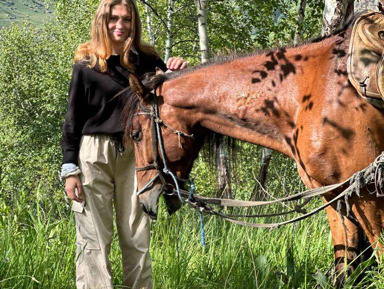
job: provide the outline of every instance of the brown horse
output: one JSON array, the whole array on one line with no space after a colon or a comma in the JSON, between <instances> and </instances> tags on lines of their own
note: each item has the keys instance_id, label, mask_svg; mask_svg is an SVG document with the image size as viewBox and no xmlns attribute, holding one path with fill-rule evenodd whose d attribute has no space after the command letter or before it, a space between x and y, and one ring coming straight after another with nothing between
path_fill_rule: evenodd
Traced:
<instances>
[{"instance_id":1,"label":"brown horse","mask_svg":"<svg viewBox=\"0 0 384 289\"><path fill-rule=\"evenodd\" d=\"M384 150L384 114L361 98L348 81L347 72L348 47L351 29L347 29L330 37L306 45L244 56L166 76L155 76L148 85L150 89L164 81L158 89L158 97L160 118L170 127L162 126L161 131L163 136L166 158L170 169L181 178L187 177L202 145L204 136L210 131L273 149L290 157L296 162L299 174L307 187L312 188L341 182L368 165ZM335 256L341 271L346 256L349 263L357 257L359 245L359 226L363 229L373 247L381 247L378 241L384 225L384 200L366 191L360 197L352 196L349 200L353 218L342 217L333 206L326 209L332 234ZM151 123L147 115L135 112L128 130L134 140L137 168L154 163L154 151L151 132ZM158 178L140 196L140 201L147 212L155 217L158 197L163 186ZM142 188L156 175L156 169L137 171L138 189ZM149 100L141 90L137 107L128 107L132 111L142 111L141 107L149 107ZM174 130L195 135L191 138L177 135ZM337 192L324 196L325 201L332 199Z\"/></svg>"}]
</instances>

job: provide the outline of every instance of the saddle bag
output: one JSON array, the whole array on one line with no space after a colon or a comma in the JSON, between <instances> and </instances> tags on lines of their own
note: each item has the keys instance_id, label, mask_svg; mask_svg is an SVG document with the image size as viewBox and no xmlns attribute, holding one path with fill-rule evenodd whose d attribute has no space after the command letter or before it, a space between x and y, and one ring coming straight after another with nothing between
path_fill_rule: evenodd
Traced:
<instances>
[{"instance_id":1,"label":"saddle bag","mask_svg":"<svg viewBox=\"0 0 384 289\"><path fill-rule=\"evenodd\" d=\"M376 106L384 107L384 63L383 59L384 43L384 15L379 12L374 12L370 11L363 14L357 19L353 27L350 43L348 62L348 76L351 83L361 96Z\"/></svg>"}]
</instances>

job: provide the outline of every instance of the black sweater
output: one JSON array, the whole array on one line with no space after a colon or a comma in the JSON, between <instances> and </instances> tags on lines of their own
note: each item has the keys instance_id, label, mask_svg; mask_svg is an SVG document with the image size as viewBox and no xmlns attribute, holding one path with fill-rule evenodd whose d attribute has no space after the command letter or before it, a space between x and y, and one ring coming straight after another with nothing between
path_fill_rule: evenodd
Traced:
<instances>
[{"instance_id":1,"label":"black sweater","mask_svg":"<svg viewBox=\"0 0 384 289\"><path fill-rule=\"evenodd\" d=\"M63 156L63 163L69 163L78 164L78 157L81 135L108 134L123 133L123 128L121 122L121 114L124 103L120 97L113 97L119 92L129 86L128 72L120 63L120 56L114 55L107 60L108 71L104 73L100 72L98 65L93 68L89 68L87 63L76 63L73 67L72 79L70 84L68 105L65 120L62 131L62 139L61 144ZM137 55L133 55L133 62L135 65L137 75L140 76L147 72L154 72L156 67L166 70L166 66L163 61L159 58L139 52Z\"/></svg>"}]
</instances>

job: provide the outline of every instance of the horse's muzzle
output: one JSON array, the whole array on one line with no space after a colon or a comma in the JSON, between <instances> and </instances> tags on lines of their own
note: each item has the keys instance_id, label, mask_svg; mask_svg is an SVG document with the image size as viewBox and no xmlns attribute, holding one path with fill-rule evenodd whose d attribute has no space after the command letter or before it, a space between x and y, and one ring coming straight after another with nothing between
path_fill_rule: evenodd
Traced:
<instances>
[{"instance_id":1,"label":"horse's muzzle","mask_svg":"<svg viewBox=\"0 0 384 289\"><path fill-rule=\"evenodd\" d=\"M173 213L180 209L182 205L177 195L167 193L167 188L159 184L152 186L152 188L146 191L139 196L139 201L141 205L143 210L149 215L151 219L155 220L157 219L158 203L160 195L165 191L164 198L167 209L169 214Z\"/></svg>"},{"instance_id":2,"label":"horse's muzzle","mask_svg":"<svg viewBox=\"0 0 384 289\"><path fill-rule=\"evenodd\" d=\"M151 219L155 220L157 219L158 203L159 198L163 190L162 185L158 184L156 185L155 185L150 189L146 191L139 196L139 201L145 213L147 213Z\"/></svg>"}]
</instances>

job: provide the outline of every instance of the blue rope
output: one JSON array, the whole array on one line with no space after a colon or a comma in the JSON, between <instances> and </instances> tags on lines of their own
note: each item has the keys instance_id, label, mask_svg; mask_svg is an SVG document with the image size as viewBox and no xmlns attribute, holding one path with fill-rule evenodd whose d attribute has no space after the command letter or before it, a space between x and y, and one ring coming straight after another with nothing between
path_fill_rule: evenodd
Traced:
<instances>
[{"instance_id":1,"label":"blue rope","mask_svg":"<svg viewBox=\"0 0 384 289\"><path fill-rule=\"evenodd\" d=\"M204 224L204 220L202 211L199 211L200 215L200 221L201 239L201 243L204 248L206 245L205 235ZM190 186L188 198L189 201L192 201L193 197L193 195L195 192L195 188L194 179L192 178L188 181L190 182Z\"/></svg>"},{"instance_id":2,"label":"blue rope","mask_svg":"<svg viewBox=\"0 0 384 289\"><path fill-rule=\"evenodd\" d=\"M189 181L190 183L190 187L189 191L188 200L191 201L194 193L195 193L195 189L194 180L192 177Z\"/></svg>"},{"instance_id":3,"label":"blue rope","mask_svg":"<svg viewBox=\"0 0 384 289\"><path fill-rule=\"evenodd\" d=\"M200 221L201 237L201 243L204 248L206 244L205 236L204 223L203 215L202 211L199 211L200 215Z\"/></svg>"}]
</instances>

